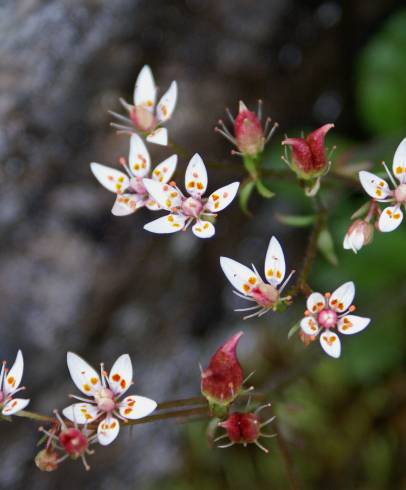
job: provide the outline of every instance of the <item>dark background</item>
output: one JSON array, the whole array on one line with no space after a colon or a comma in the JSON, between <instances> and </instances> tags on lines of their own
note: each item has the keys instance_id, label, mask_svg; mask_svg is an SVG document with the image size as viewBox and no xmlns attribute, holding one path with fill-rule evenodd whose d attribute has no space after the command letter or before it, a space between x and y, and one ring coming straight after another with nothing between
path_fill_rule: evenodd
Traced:
<instances>
[{"instance_id":1,"label":"dark background","mask_svg":"<svg viewBox=\"0 0 406 490\"><path fill-rule=\"evenodd\" d=\"M307 200L284 182L271 182L278 195L270 201L253 199L254 219L247 219L235 204L222 214L215 239L205 242L188 233L171 237L148 234L141 227L151 217L147 210L120 220L109 213L113 196L99 186L89 171L88 162L113 163L128 151L128 140L110 129L107 109L118 109L118 96L130 99L136 75L145 63L150 64L161 91L175 78L179 85L178 105L170 125L170 136L190 154L198 151L205 159L225 162L221 169L209 169L209 189L244 176L236 158L229 155L230 146L212 131L227 105L235 111L240 98L253 108L261 96L266 110L282 127L270 146L268 165L280 165L280 140L286 131L293 135L331 121L337 126L328 143L337 142L342 165L363 162L376 166L383 157L389 162L406 129L406 14L400 1L305 2L280 0L164 1L107 0L57 1L22 0L0 2L0 284L0 356L11 361L20 347L26 359L24 382L32 399L30 409L46 413L68 404L67 394L74 391L65 363L66 350L78 352L95 365L103 359L109 367L122 352L129 352L135 364L135 391L160 401L199 393L199 362L205 365L214 349L230 334L244 327L240 353L247 372L256 369L255 386L267 385L302 489L376 490L406 488L401 441L406 432L404 376L404 228L378 238L357 256L342 250L341 243L352 212L366 199L359 188L335 187L324 194L331 212L330 227L336 241L339 264L335 269L320 258L311 276L312 287L330 291L351 278L356 282L359 313L372 318L371 328L355 338L344 339L342 359L337 361L321 356L317 345L305 349L298 339L286 340L287 331L303 313L302 300L282 315L268 314L260 320L243 323L231 308L237 304L217 262L221 254L262 267L268 239L275 233L284 245L289 267L299 268L308 232L277 224L274 211L304 213L310 209ZM202 422L186 425L159 422L123 432L113 445L98 449L90 461L93 470L87 474L79 463L68 461L54 474L39 473L33 462L38 436L34 423L16 418L12 424L2 423L0 443L0 487L18 489L130 489L191 490L289 488L276 441L269 441L270 455L265 456L256 448L208 449ZM155 163L170 155L170 150L149 146ZM178 182L188 159L180 158Z\"/></svg>"}]
</instances>

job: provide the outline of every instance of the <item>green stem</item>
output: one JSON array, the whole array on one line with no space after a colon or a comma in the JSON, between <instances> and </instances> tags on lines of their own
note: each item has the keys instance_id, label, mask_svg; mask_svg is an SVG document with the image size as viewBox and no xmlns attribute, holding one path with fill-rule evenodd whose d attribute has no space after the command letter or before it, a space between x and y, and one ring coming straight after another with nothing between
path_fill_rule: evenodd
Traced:
<instances>
[{"instance_id":1,"label":"green stem","mask_svg":"<svg viewBox=\"0 0 406 490\"><path fill-rule=\"evenodd\" d=\"M290 490L299 490L299 485L297 481L294 468L293 463L288 447L288 445L281 432L280 428L275 424L275 427L277 431L278 435L276 439L284 464L286 472L288 478L289 486Z\"/></svg>"}]
</instances>

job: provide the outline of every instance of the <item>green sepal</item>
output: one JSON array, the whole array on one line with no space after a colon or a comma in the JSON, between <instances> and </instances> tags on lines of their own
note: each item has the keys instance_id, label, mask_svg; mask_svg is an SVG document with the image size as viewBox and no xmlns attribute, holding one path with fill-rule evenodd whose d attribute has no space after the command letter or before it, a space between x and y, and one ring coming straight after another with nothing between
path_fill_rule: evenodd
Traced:
<instances>
[{"instance_id":1,"label":"green sepal","mask_svg":"<svg viewBox=\"0 0 406 490\"><path fill-rule=\"evenodd\" d=\"M283 224L296 227L305 227L309 226L313 224L315 220L315 215L287 215L279 213L276 213L275 216L278 221Z\"/></svg>"},{"instance_id":2,"label":"green sepal","mask_svg":"<svg viewBox=\"0 0 406 490\"><path fill-rule=\"evenodd\" d=\"M328 262L335 266L339 265L338 264L338 260L337 256L335 252L334 242L331 233L325 226L320 232L318 238L317 245L319 250Z\"/></svg>"},{"instance_id":3,"label":"green sepal","mask_svg":"<svg viewBox=\"0 0 406 490\"><path fill-rule=\"evenodd\" d=\"M267 199L271 198L276 194L270 190L263 182L263 181L258 178L255 182L256 188L259 194L263 197Z\"/></svg>"},{"instance_id":4,"label":"green sepal","mask_svg":"<svg viewBox=\"0 0 406 490\"><path fill-rule=\"evenodd\" d=\"M298 322L292 326L289 331L287 337L289 339L299 331L300 327L300 322Z\"/></svg>"},{"instance_id":5,"label":"green sepal","mask_svg":"<svg viewBox=\"0 0 406 490\"><path fill-rule=\"evenodd\" d=\"M241 186L239 196L239 202L241 210L246 214L250 216L251 216L251 214L248 208L248 202L255 186L255 182L252 180L246 180Z\"/></svg>"}]
</instances>

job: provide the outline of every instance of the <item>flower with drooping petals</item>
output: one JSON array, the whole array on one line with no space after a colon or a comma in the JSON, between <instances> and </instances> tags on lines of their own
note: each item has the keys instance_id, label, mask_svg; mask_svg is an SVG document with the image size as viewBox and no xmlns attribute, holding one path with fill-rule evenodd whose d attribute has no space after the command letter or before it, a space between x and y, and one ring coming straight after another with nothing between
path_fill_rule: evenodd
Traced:
<instances>
[{"instance_id":1,"label":"flower with drooping petals","mask_svg":"<svg viewBox=\"0 0 406 490\"><path fill-rule=\"evenodd\" d=\"M343 245L344 249L348 250L352 250L356 253L364 246L372 242L374 231L374 226L370 223L364 220L358 219L352 223L347 232L344 238Z\"/></svg>"},{"instance_id":2,"label":"flower with drooping petals","mask_svg":"<svg viewBox=\"0 0 406 490\"><path fill-rule=\"evenodd\" d=\"M24 366L23 356L21 351L19 349L14 363L10 370L7 369L6 363L4 360L0 374L0 407L2 415L9 416L13 415L22 410L30 403L30 399L14 398L12 397L19 391L25 390L25 386L19 387L22 379Z\"/></svg>"},{"instance_id":3,"label":"flower with drooping petals","mask_svg":"<svg viewBox=\"0 0 406 490\"><path fill-rule=\"evenodd\" d=\"M341 351L341 343L339 337L333 330L336 329L342 334L349 335L355 334L365 329L370 324L370 319L351 314L356 309L352 303L355 293L355 287L353 282L347 282L335 290L332 294L326 293L323 297L322 293L314 292L307 299L307 309L305 312L305 317L301 320L300 325L302 331L305 335L306 341L313 340L319 335L320 343L324 351L330 356L336 358L340 357Z\"/></svg>"},{"instance_id":4,"label":"flower with drooping petals","mask_svg":"<svg viewBox=\"0 0 406 490\"><path fill-rule=\"evenodd\" d=\"M145 65L140 72L136 81L134 89L133 104L129 104L122 99L119 100L123 106L128 112L129 118L112 111L109 112L125 125L121 124L112 123L113 126L124 132L137 132L145 135L148 142L165 146L168 144L168 130L161 125L169 120L172 115L176 105L177 99L177 82L173 81L156 106L157 90L151 69L148 65Z\"/></svg>"},{"instance_id":5,"label":"flower with drooping petals","mask_svg":"<svg viewBox=\"0 0 406 490\"><path fill-rule=\"evenodd\" d=\"M208 183L207 170L201 157L196 153L188 164L185 175L185 187L189 197L185 196L174 183L166 184L150 179L143 179L144 185L152 198L164 209L171 213L146 224L143 229L154 233L165 234L186 230L192 222L196 221L192 228L193 233L200 238L211 238L215 233L215 227L209 219L216 217L218 212L227 207L234 199L238 191L239 183L235 182L218 189L207 198L203 198Z\"/></svg>"},{"instance_id":6,"label":"flower with drooping petals","mask_svg":"<svg viewBox=\"0 0 406 490\"><path fill-rule=\"evenodd\" d=\"M385 169L394 188L393 190L390 189L388 183L371 172L363 171L359 171L359 177L361 184L366 192L376 201L381 202L389 202L393 204L385 208L381 214L378 223L378 227L381 232L389 232L394 230L399 226L403 219L403 212L401 206L406 207L406 138L404 138L396 150L393 161L392 169L393 175L398 179L399 183L398 185L394 178L385 164L383 163Z\"/></svg>"},{"instance_id":7,"label":"flower with drooping petals","mask_svg":"<svg viewBox=\"0 0 406 490\"><path fill-rule=\"evenodd\" d=\"M91 169L95 177L103 187L117 195L115 202L112 209L112 214L116 216L125 216L133 213L144 206L153 211L161 209L158 203L151 197L143 184L143 179L150 174L152 179L158 182L165 183L169 181L176 169L177 161L177 155L172 155L159 164L151 171L151 159L148 151L142 139L138 135L133 134L130 139L130 149L128 162L123 158L119 160L127 173L111 168L101 164L94 162L90 164Z\"/></svg>"},{"instance_id":8,"label":"flower with drooping petals","mask_svg":"<svg viewBox=\"0 0 406 490\"><path fill-rule=\"evenodd\" d=\"M291 272L285 281L286 266L283 251L280 244L277 239L273 236L270 241L266 255L265 262L265 276L267 283L264 282L255 267L251 269L243 265L232 259L225 257L220 257L220 264L224 273L227 278L237 291L232 291L238 296L258 304L248 308L237 309L234 311L242 311L259 310L254 313L248 315L243 318L245 319L257 316L260 317L271 310L275 311L283 304L289 303L291 299L290 296L281 297L282 292L295 271Z\"/></svg>"},{"instance_id":9,"label":"flower with drooping petals","mask_svg":"<svg viewBox=\"0 0 406 490\"><path fill-rule=\"evenodd\" d=\"M80 391L91 398L85 399L74 395L70 396L82 402L73 404L63 410L64 417L78 424L86 424L98 420L97 438L100 445L107 445L114 441L118 435L120 428L119 419L126 422L130 419L140 419L154 411L157 405L155 401L145 397L131 395L121 399L133 382L133 370L131 360L128 354L121 355L115 362L108 376L101 363L101 375L77 354L68 351L67 358L67 363L73 382Z\"/></svg>"}]
</instances>

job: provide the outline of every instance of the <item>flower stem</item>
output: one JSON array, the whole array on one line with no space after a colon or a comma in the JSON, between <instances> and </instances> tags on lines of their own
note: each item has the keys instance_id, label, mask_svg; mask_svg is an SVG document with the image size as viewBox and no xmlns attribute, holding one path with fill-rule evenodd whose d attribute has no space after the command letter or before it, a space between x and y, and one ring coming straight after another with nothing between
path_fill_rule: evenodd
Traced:
<instances>
[{"instance_id":1,"label":"flower stem","mask_svg":"<svg viewBox=\"0 0 406 490\"><path fill-rule=\"evenodd\" d=\"M276 428L278 435L276 439L284 464L287 476L289 482L289 486L290 490L299 490L299 486L296 477L292 459L288 447L288 445L279 427L276 424Z\"/></svg>"}]
</instances>

